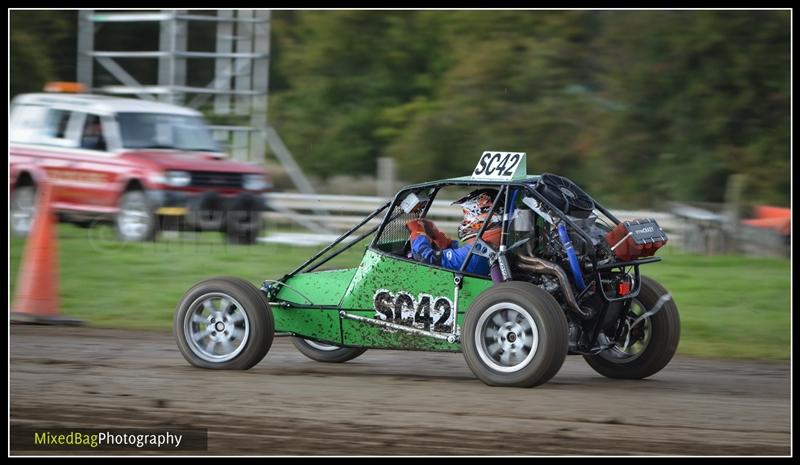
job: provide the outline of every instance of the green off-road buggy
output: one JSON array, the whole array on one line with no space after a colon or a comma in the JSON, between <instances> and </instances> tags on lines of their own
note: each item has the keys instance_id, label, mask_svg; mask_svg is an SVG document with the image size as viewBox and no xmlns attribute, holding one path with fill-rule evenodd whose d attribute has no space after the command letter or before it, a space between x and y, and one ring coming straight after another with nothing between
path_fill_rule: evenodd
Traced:
<instances>
[{"instance_id":1,"label":"green off-road buggy","mask_svg":"<svg viewBox=\"0 0 800 465\"><path fill-rule=\"evenodd\" d=\"M544 384L558 372L567 354L580 354L598 373L611 378L640 379L654 374L667 365L677 349L680 331L678 310L669 293L658 282L640 275L639 266L661 260L652 254L668 240L655 220L646 219L622 222L569 179L552 174L527 175L525 153L484 152L472 175L409 186L296 269L277 280L266 280L260 289L239 278L223 277L204 280L187 291L178 305L173 327L181 353L194 366L216 369L250 369L266 355L276 334L289 335L302 354L321 362L346 362L372 348L462 352L468 365L478 378L489 385L528 387ZM435 217L442 203L433 200L481 188L495 189L492 212L502 216L502 230L499 248L481 240L487 223L480 229L476 243L459 271L416 261L411 254L407 221L417 218ZM319 268L347 248L372 238L357 268L323 270ZM464 272L473 254L479 254L491 264L488 276Z\"/></svg>"}]
</instances>

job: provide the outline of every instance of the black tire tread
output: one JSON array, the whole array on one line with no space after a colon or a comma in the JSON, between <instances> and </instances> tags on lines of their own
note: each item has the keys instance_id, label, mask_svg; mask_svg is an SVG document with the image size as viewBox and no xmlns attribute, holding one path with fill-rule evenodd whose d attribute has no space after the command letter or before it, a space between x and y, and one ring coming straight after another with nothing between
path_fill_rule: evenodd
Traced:
<instances>
[{"instance_id":1,"label":"black tire tread","mask_svg":"<svg viewBox=\"0 0 800 465\"><path fill-rule=\"evenodd\" d=\"M547 383L560 369L568 352L568 324L563 310L555 299L545 291L530 283L514 281L498 284L481 293L471 304L464 319L462 341L463 351L466 362L475 375L485 383L492 386L531 387ZM482 310L502 301L511 301L519 304L527 310L534 309L533 315L539 327L539 347L536 355L529 366L511 374L498 372L483 364L474 345L475 326Z\"/></svg>"},{"instance_id":2,"label":"black tire tread","mask_svg":"<svg viewBox=\"0 0 800 465\"><path fill-rule=\"evenodd\" d=\"M221 276L207 279L196 284L186 292L177 306L174 319L173 329L179 349L186 360L191 364L198 367L212 369L222 369L245 370L252 367L261 361L268 352L272 344L274 336L274 319L266 297L250 282L240 278L227 276ZM189 305L194 299L196 294L208 292L214 289L221 290L236 297L245 308L251 325L251 335L248 344L236 358L225 362L217 363L208 362L194 355L188 345L183 335L183 319Z\"/></svg>"},{"instance_id":3,"label":"black tire tread","mask_svg":"<svg viewBox=\"0 0 800 465\"><path fill-rule=\"evenodd\" d=\"M368 350L367 348L353 347L341 347L335 350L329 351L320 351L310 346L300 337L292 337L291 340L296 349L310 359L324 363L343 363L353 359L361 355Z\"/></svg>"},{"instance_id":4,"label":"black tire tread","mask_svg":"<svg viewBox=\"0 0 800 465\"><path fill-rule=\"evenodd\" d=\"M653 375L663 369L671 360L676 352L680 337L680 319L678 309L674 299L670 299L659 312L651 317L653 332L644 353L629 363L614 363L602 358L599 354L591 355L583 355L586 362L598 373L609 378L618 379L642 379ZM660 297L668 292L661 284L649 277L642 276L641 290L638 298L644 307L649 308L653 306Z\"/></svg>"}]
</instances>

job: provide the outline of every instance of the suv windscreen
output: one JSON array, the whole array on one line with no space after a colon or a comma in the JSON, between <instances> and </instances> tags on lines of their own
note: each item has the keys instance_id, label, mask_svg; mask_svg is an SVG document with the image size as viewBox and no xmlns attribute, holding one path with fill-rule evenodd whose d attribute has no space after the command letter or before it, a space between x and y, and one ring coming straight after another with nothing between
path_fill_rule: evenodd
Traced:
<instances>
[{"instance_id":1,"label":"suv windscreen","mask_svg":"<svg viewBox=\"0 0 800 465\"><path fill-rule=\"evenodd\" d=\"M116 117L120 129L122 146L129 149L163 148L190 151L197 151L220 152L218 145L214 140L211 132L201 117L195 116L155 113L118 113Z\"/></svg>"}]
</instances>

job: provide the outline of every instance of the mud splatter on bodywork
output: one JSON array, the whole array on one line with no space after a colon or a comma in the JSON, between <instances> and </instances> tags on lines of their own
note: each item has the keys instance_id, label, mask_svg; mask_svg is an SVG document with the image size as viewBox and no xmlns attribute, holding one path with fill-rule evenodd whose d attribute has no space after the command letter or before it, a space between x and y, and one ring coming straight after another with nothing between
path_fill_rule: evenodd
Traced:
<instances>
[{"instance_id":1,"label":"mud splatter on bodywork","mask_svg":"<svg viewBox=\"0 0 800 465\"><path fill-rule=\"evenodd\" d=\"M273 306L277 331L284 331L333 343L355 346L412 350L459 351L461 345L431 338L373 326L362 322L341 319L338 314L339 309L368 318L376 318L375 294L382 290L396 296L408 296L411 305L418 306L423 297L428 296L432 305L441 297L453 304L454 293L453 272L424 265L372 250L367 250L360 265L354 269L299 274L286 281L287 286L277 294L278 305ZM475 296L492 285L491 280L468 276L463 281L459 296L457 321L460 326L464 314Z\"/></svg>"}]
</instances>

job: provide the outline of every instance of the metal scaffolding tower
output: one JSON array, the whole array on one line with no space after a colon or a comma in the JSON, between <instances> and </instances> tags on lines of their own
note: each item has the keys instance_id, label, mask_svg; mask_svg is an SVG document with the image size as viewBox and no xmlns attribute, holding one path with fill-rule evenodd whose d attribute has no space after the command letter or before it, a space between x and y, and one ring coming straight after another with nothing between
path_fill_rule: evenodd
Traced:
<instances>
[{"instance_id":1,"label":"metal scaffolding tower","mask_svg":"<svg viewBox=\"0 0 800 465\"><path fill-rule=\"evenodd\" d=\"M247 120L246 124L218 124L212 126L216 137L235 159L244 161L263 162L267 144L300 191L306 193L314 193L314 189L302 172L276 131L268 123L267 114L271 11L267 10L215 10L213 15L191 14L186 10L173 10L125 12L113 11L83 10L79 12L77 73L79 81L94 92L132 96L153 101L162 101L205 110L206 115L221 119ZM159 51L119 51L97 50L95 37L100 27L111 28L114 24L157 22L160 28ZM191 51L187 49L189 25L201 22L212 22L216 24L215 51ZM205 86L187 86L187 61L195 59L212 59L214 63L214 79ZM129 63L133 60L157 60L157 83L142 84L119 63L118 58ZM95 87L95 62L107 71L120 84ZM212 105L207 105L209 99L213 99Z\"/></svg>"}]
</instances>

